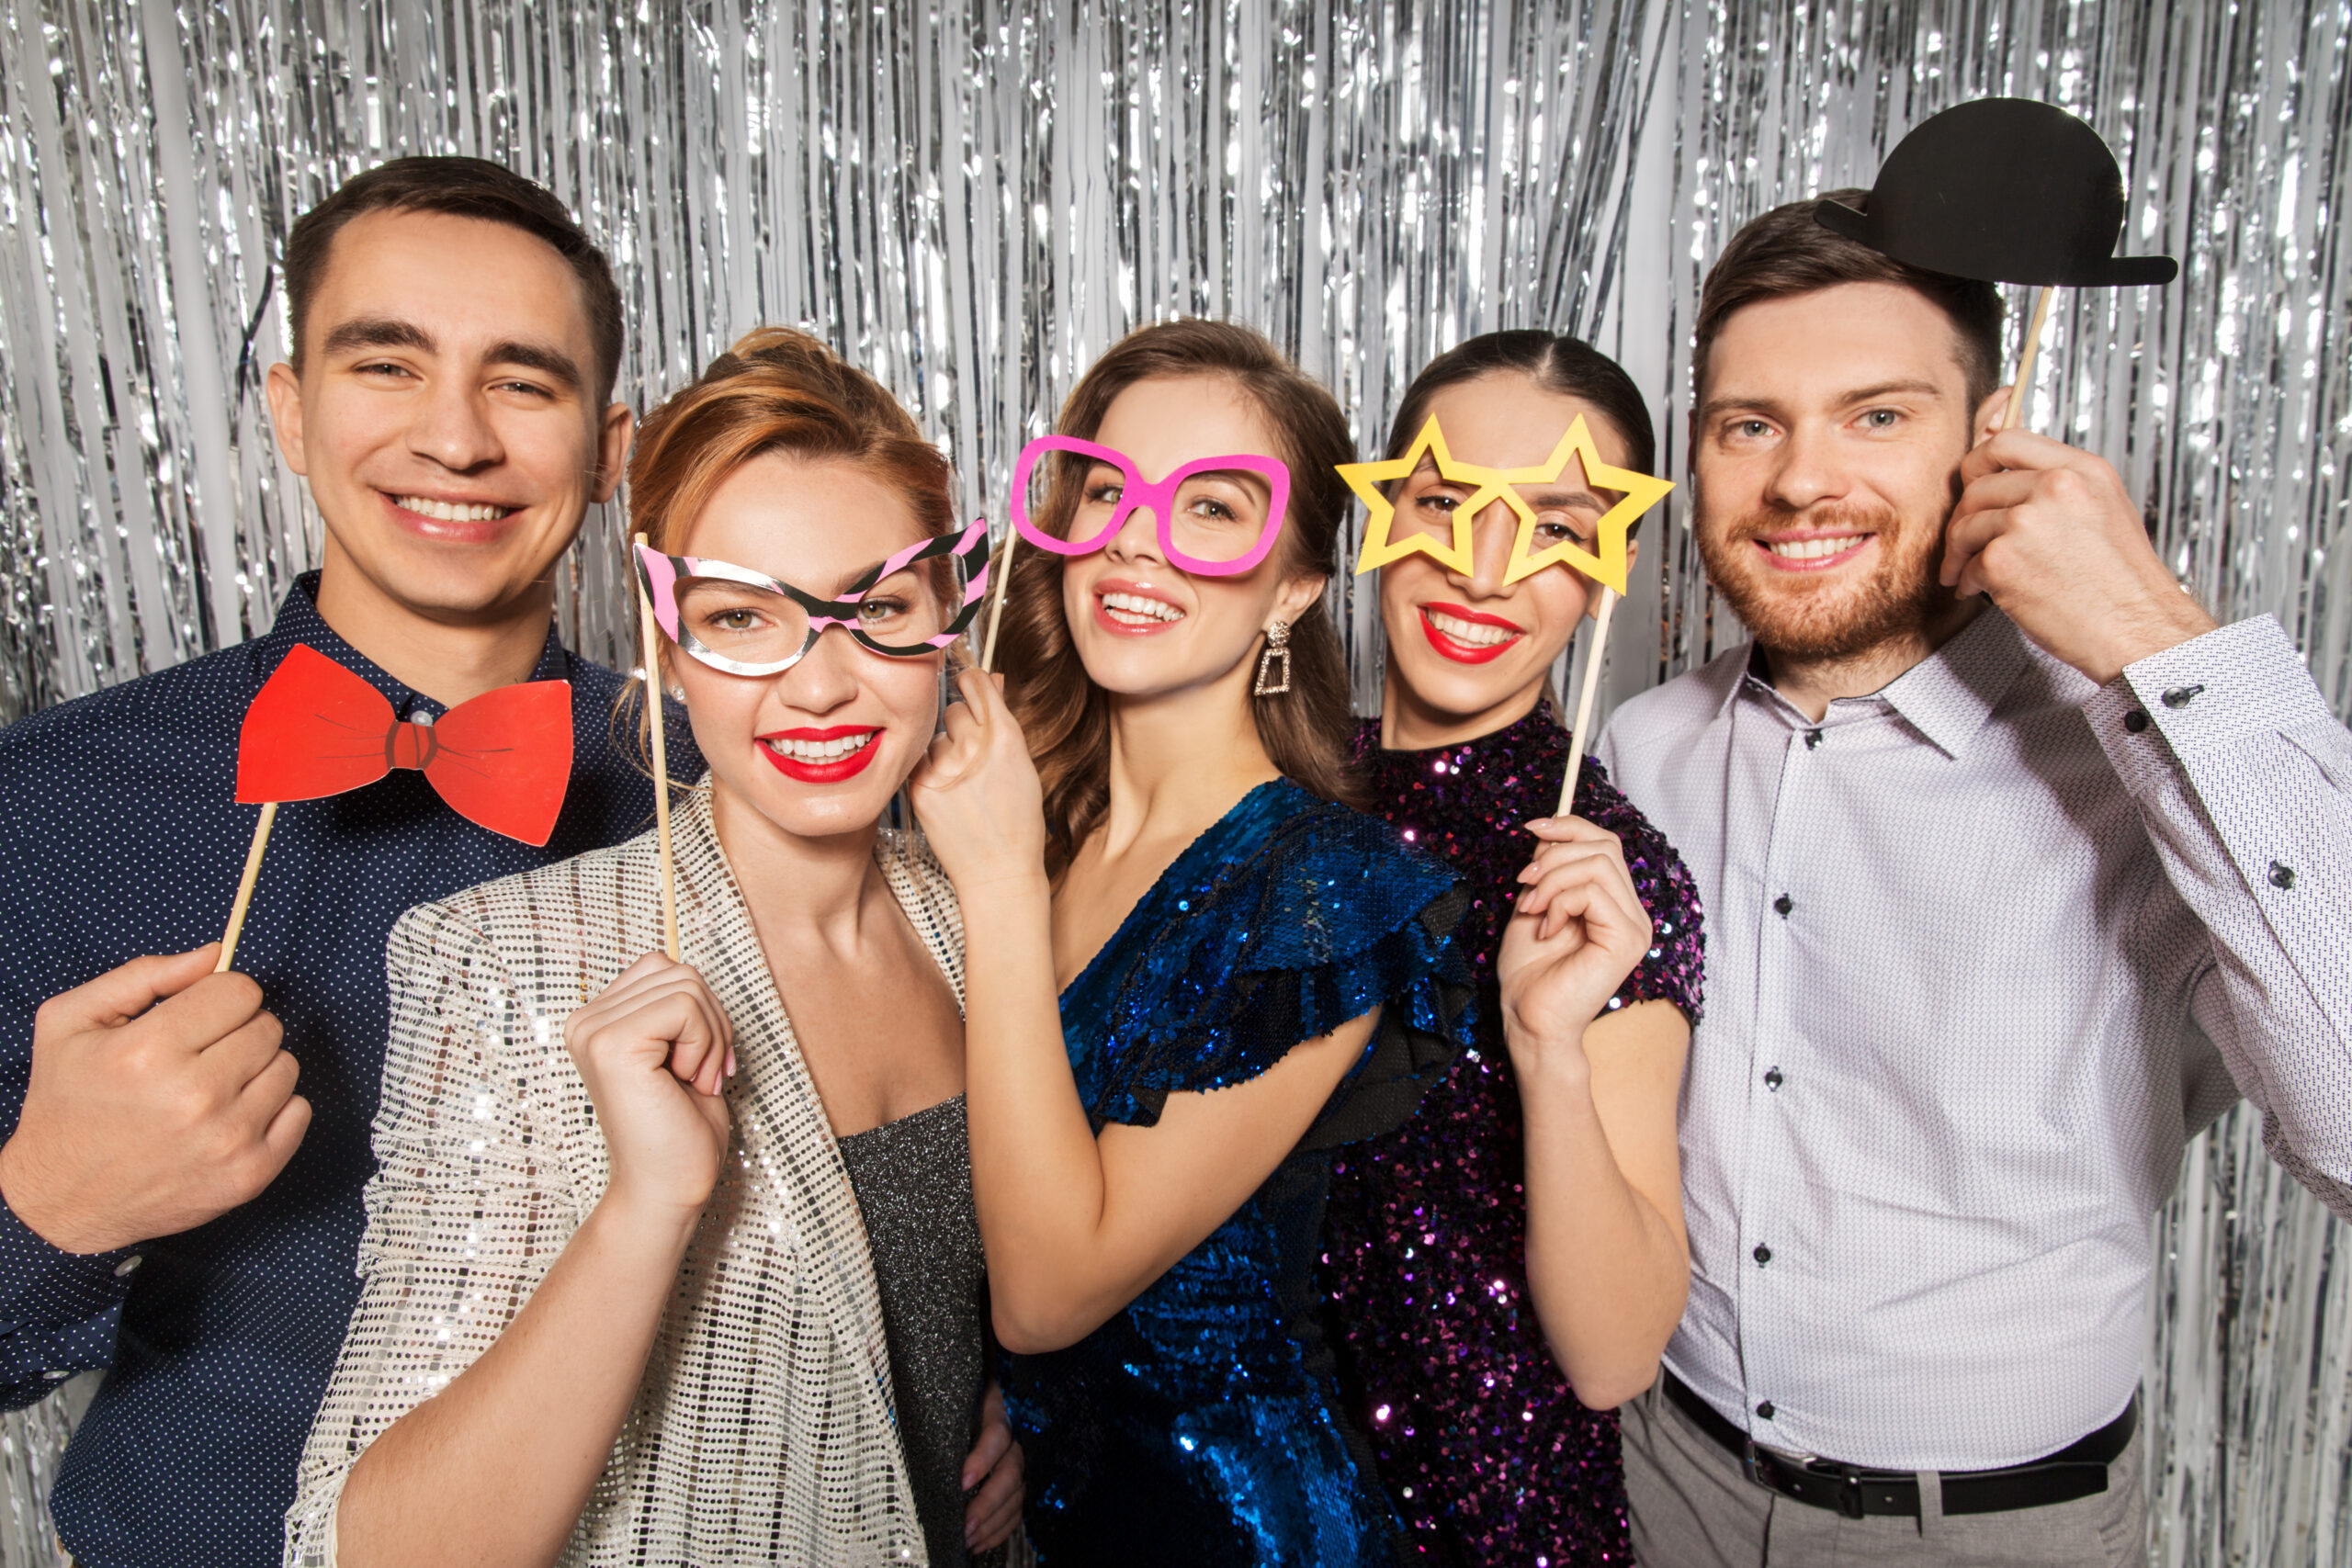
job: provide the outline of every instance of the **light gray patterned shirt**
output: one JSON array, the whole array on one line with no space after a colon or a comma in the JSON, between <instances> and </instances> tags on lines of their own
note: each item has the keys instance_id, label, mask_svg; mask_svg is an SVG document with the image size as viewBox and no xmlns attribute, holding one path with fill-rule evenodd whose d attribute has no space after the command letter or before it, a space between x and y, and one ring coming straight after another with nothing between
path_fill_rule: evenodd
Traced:
<instances>
[{"instance_id":1,"label":"light gray patterned shirt","mask_svg":"<svg viewBox=\"0 0 2352 1568\"><path fill-rule=\"evenodd\" d=\"M1629 703L1608 726L1599 750L1619 786L1676 844L1698 882L1709 921L1707 1011L1692 1043L1679 1123L1693 1275L1689 1306L1666 1358L1674 1372L1762 1445L1889 1469L1977 1469L2026 1461L2064 1447L2120 1414L2140 1382L2153 1213L2174 1190L2184 1145L2243 1092L2261 1106L2272 1154L2340 1213L2352 1213L2352 740L2270 617L2228 626L2135 664L2103 689L2040 649L1989 606L1939 650L1873 696L1836 701L1815 726L1753 673L1747 647Z\"/></svg>"}]
</instances>

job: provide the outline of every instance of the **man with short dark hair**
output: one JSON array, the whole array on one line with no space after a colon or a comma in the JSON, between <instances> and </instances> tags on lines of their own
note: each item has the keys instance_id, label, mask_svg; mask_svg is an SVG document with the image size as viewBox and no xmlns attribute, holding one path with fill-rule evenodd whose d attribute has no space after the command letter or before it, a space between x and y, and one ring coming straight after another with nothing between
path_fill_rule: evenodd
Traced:
<instances>
[{"instance_id":1,"label":"man with short dark hair","mask_svg":"<svg viewBox=\"0 0 2352 1568\"><path fill-rule=\"evenodd\" d=\"M1651 1565L2138 1563L2145 1553L2136 1406L2154 1213L2175 1187L2184 1143L2244 1091L2261 1106L2273 1155L2340 1213L2352 1205L2352 743L2271 617L2220 627L2164 567L2118 474L2098 457L1998 423L1999 299L1991 287L1919 272L1828 231L1804 201L1763 216L1736 235L1708 278L1699 316L1692 451L1697 536L1710 579L1756 639L1622 708L1600 745L1614 779L1685 854L1709 912L1708 1013L1694 1033L1680 1122L1692 1289L1659 1385L1623 1415L1635 1555Z\"/></svg>"},{"instance_id":2,"label":"man with short dark hair","mask_svg":"<svg viewBox=\"0 0 2352 1568\"><path fill-rule=\"evenodd\" d=\"M609 499L622 474L632 416L611 398L620 347L619 299L606 262L552 195L507 170L475 159L415 157L357 175L295 225L286 260L294 359L271 370L266 389L282 456L309 484L325 527L322 566L287 594L272 630L252 641L29 717L0 735L0 842L11 872L0 909L0 1383L10 1404L28 1404L78 1370L108 1369L64 1461L51 1503L62 1540L84 1568L277 1564L299 1455L358 1288L354 1269L387 1020L385 937L403 909L472 884L621 840L650 823L651 782L609 739L623 678L567 654L552 630L553 573L592 504ZM456 815L418 771L279 810L232 973L211 972L257 810L233 802L240 724L259 687L298 644L352 671L412 724L518 681L569 681L574 749L561 816L544 848L515 842ZM682 726L672 739L673 768L700 771Z\"/></svg>"}]
</instances>

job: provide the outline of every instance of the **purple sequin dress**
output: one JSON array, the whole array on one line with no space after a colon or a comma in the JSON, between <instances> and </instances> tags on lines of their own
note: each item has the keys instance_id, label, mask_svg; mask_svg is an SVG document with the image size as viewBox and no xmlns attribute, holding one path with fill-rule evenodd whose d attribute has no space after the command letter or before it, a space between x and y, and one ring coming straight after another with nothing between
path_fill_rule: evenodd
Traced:
<instances>
[{"instance_id":1,"label":"purple sequin dress","mask_svg":"<svg viewBox=\"0 0 2352 1568\"><path fill-rule=\"evenodd\" d=\"M1631 1562L1616 1416L1581 1406L1551 1358L1527 1293L1521 1105L1501 1030L1493 958L1532 839L1518 824L1556 812L1568 741L1547 706L1515 725L1464 745L1415 752L1382 750L1376 719L1359 731L1355 756L1371 788L1371 807L1419 846L1453 863L1472 903L1455 939L1475 971L1479 998L1475 1042L1427 1093L1419 1115L1393 1133L1339 1151L1327 1213L1327 1282L1340 1333L1347 1393L1419 1560L1450 1563L1542 1568ZM1588 758L1579 779L1575 812L1620 835L1637 891L1654 921L1656 943L1609 1005L1665 998L1697 1019L1702 984L1701 911L1692 880L1671 847Z\"/></svg>"}]
</instances>

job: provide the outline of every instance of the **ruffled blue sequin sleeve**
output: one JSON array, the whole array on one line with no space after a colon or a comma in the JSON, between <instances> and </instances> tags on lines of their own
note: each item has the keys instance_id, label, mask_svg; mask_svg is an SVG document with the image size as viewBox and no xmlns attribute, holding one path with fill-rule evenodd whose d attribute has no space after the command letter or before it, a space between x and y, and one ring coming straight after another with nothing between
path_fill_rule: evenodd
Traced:
<instances>
[{"instance_id":1,"label":"ruffled blue sequin sleeve","mask_svg":"<svg viewBox=\"0 0 2352 1568\"><path fill-rule=\"evenodd\" d=\"M1465 905L1449 868L1408 847L1387 824L1282 784L1295 807L1259 834L1219 845L1207 837L1182 859L1117 940L1125 960L1098 1010L1089 1106L1095 1123L1155 1124L1167 1094L1227 1087L1259 1076L1299 1043L1323 1035L1378 1007L1384 1021L1365 1057L1334 1096L1308 1142L1328 1142L1334 1121L1363 1123L1365 1102L1388 1107L1374 1120L1389 1126L1409 1114L1419 1090L1467 1035L1471 993L1467 970L1451 942ZM1348 1138L1384 1128L1348 1127Z\"/></svg>"}]
</instances>

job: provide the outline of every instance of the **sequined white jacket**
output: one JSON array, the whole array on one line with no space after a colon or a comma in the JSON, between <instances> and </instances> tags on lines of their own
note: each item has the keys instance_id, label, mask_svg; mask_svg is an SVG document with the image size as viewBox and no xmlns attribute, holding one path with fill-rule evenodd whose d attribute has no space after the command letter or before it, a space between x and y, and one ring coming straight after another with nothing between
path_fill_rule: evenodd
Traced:
<instances>
[{"instance_id":1,"label":"sequined white jacket","mask_svg":"<svg viewBox=\"0 0 2352 1568\"><path fill-rule=\"evenodd\" d=\"M690 1247L633 1407L560 1561L579 1564L901 1564L923 1561L923 1544L895 1425L884 1325L858 1204L741 897L714 833L706 793L682 798L673 827L683 956L705 976L732 1020L740 1073L728 1091L733 1120L730 1154ZM608 1156L587 1094L561 1038L565 1017L660 942L657 851L650 833L624 845L484 885L408 912L390 938L391 1027L358 1266L364 1291L303 1454L286 1530L288 1568L331 1568L341 1490L359 1453L391 1423L464 1371L515 1315L605 1190ZM876 857L901 907L961 997L962 929L950 885L925 851L886 832Z\"/></svg>"}]
</instances>

